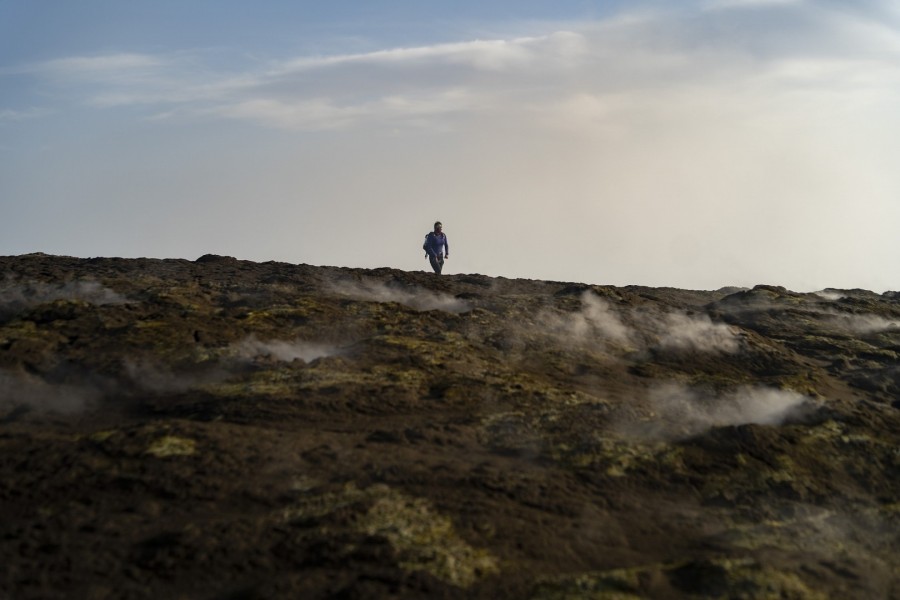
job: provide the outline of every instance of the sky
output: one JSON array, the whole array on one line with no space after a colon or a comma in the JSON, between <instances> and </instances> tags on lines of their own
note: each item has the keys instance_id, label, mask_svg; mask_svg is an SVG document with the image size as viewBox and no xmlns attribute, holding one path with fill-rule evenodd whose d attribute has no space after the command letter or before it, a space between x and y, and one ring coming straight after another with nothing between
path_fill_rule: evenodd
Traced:
<instances>
[{"instance_id":1,"label":"sky","mask_svg":"<svg viewBox=\"0 0 900 600\"><path fill-rule=\"evenodd\" d=\"M251 260L369 268L430 269L420 245L435 220L442 220L452 249L444 272L605 284L709 289L770 284L807 292L829 287L900 290L900 6L892 0L687 0L679 3L646 0L348 1L122 0L0 0L0 256L29 253L192 259L211 253Z\"/></svg>"}]
</instances>

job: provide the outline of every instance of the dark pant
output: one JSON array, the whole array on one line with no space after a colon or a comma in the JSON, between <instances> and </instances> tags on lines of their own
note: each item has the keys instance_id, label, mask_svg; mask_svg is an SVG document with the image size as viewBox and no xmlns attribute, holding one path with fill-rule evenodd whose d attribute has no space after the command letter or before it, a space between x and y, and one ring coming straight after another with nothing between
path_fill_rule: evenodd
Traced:
<instances>
[{"instance_id":1,"label":"dark pant","mask_svg":"<svg viewBox=\"0 0 900 600\"><path fill-rule=\"evenodd\" d=\"M431 265L433 269L436 274L441 274L442 269L444 262L443 255L435 256L430 255L429 258Z\"/></svg>"}]
</instances>

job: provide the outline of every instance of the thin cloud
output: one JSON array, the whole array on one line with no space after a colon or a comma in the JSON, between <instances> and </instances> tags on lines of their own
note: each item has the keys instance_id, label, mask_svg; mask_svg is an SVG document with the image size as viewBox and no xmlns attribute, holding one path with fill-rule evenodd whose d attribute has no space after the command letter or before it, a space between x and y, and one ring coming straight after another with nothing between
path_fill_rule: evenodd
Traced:
<instances>
[{"instance_id":1,"label":"thin cloud","mask_svg":"<svg viewBox=\"0 0 900 600\"><path fill-rule=\"evenodd\" d=\"M24 110L10 109L0 109L0 123L9 122L17 122L35 119L47 116L55 112L45 108L33 107Z\"/></svg>"},{"instance_id":2,"label":"thin cloud","mask_svg":"<svg viewBox=\"0 0 900 600\"><path fill-rule=\"evenodd\" d=\"M500 118L574 129L606 131L610 123L645 124L662 110L670 114L716 107L760 107L771 113L774 103L790 100L777 93L813 81L858 97L860 84L886 91L900 76L893 53L900 45L896 32L861 19L832 17L826 8L813 13L804 3L781 0L722 0L713 4L721 8L751 6L770 11L788 3L802 8L792 25L733 40L719 34L728 27L710 28L687 17L689 11L658 14L637 11L642 17L584 23L578 28L538 36L465 41L342 55L300 57L226 73L205 66L202 55L179 54L164 56L129 53L67 57L41 63L30 68L36 74L91 84L88 102L100 108L141 104L173 105L155 115L204 116L246 120L289 130L339 129L366 122L440 120L451 114L491 110ZM864 39L867 52L831 54L825 41L852 48ZM734 118L733 109L718 108L707 120ZM765 43L786 51L770 57L758 51ZM698 97L716 98L698 109ZM702 34L703 46L694 42Z\"/></svg>"},{"instance_id":3,"label":"thin cloud","mask_svg":"<svg viewBox=\"0 0 900 600\"><path fill-rule=\"evenodd\" d=\"M319 57L306 57L288 61L281 67L268 73L270 75L282 75L293 72L352 64L365 64L370 66L385 65L447 64L464 65L487 71L498 71L512 68L519 69L531 66L538 61L546 59L548 55L570 60L583 53L585 49L582 36L575 32L562 31L543 36L509 39L479 40L418 47L390 49L364 53Z\"/></svg>"},{"instance_id":4,"label":"thin cloud","mask_svg":"<svg viewBox=\"0 0 900 600\"><path fill-rule=\"evenodd\" d=\"M785 6L795 6L805 4L806 0L710 0L704 4L704 8L708 10L752 9L780 7Z\"/></svg>"},{"instance_id":5,"label":"thin cloud","mask_svg":"<svg viewBox=\"0 0 900 600\"><path fill-rule=\"evenodd\" d=\"M34 65L33 70L41 72L47 72L59 75L75 76L89 74L128 71L139 69L157 68L163 66L167 63L155 55L120 53L114 54L91 56L78 56L55 59Z\"/></svg>"},{"instance_id":6,"label":"thin cloud","mask_svg":"<svg viewBox=\"0 0 900 600\"><path fill-rule=\"evenodd\" d=\"M223 55L200 52L72 57L38 73L46 99L101 108L136 107L118 117L223 124L222 135L238 135L234 122L292 133L267 147L273 159L232 160L226 179L205 177L205 171L184 164L185 179L156 178L127 197L151 199L158 184L171 199L182 193L222 198L222 206L238 207L251 188L268 215L288 215L297 227L273 229L263 245L229 238L251 258L298 256L330 264L388 264L417 269L408 249L392 238L365 256L326 234L336 213L324 209L324 199L346 217L333 222L367 232L399 226L396 214L410 215L417 202L441 203L471 226L462 268L485 273L618 284L637 283L715 289L724 284L786 283L799 290L827 286L893 288L887 257L895 255L898 179L889 162L898 150L900 71L897 19L886 6L808 2L789 4L743 3L744 9L704 11L702 1L684 3L628 2L614 18L551 24L529 23L530 35L493 35L488 39L324 56L282 56L276 61L221 60ZM66 176L84 204L119 194L130 173L152 175L151 162L84 179L55 166L42 178L36 157L28 184L48 199L56 197L46 186ZM209 244L214 226L198 239L170 229L181 225L160 222L147 241L127 241L133 253L160 242L162 230L185 244ZM533 232L541 253L520 252L491 238L500 227ZM154 143L169 135L192 135L187 127L157 127L146 152L161 152ZM202 155L204 165L245 150L230 143ZM291 153L314 142L302 132L326 131L314 156ZM138 138L94 137L90 148L103 149ZM80 159L99 175L104 164L87 152ZM857 238L860 243L838 250L835 239ZM233 208L213 216L234 223ZM345 211L364 198L371 209ZM35 206L23 187L21 206ZM817 218L810 223L808 207L815 202Z\"/></svg>"},{"instance_id":7,"label":"thin cloud","mask_svg":"<svg viewBox=\"0 0 900 600\"><path fill-rule=\"evenodd\" d=\"M401 95L385 97L369 103L341 105L327 98L319 98L291 102L259 98L217 108L210 112L229 118L251 120L276 128L298 130L337 129L349 127L365 120L376 119L380 121L409 121L437 115L470 111L484 104L464 90L438 90L433 94Z\"/></svg>"}]
</instances>

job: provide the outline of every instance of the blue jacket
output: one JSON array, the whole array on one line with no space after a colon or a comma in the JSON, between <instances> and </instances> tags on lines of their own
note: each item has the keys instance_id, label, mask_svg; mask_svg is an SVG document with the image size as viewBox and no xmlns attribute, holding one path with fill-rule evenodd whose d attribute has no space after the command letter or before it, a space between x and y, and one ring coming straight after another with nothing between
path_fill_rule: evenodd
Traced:
<instances>
[{"instance_id":1,"label":"blue jacket","mask_svg":"<svg viewBox=\"0 0 900 600\"><path fill-rule=\"evenodd\" d=\"M429 256L434 257L449 255L449 248L448 239L445 233L436 234L433 232L429 232L425 237L423 248Z\"/></svg>"}]
</instances>

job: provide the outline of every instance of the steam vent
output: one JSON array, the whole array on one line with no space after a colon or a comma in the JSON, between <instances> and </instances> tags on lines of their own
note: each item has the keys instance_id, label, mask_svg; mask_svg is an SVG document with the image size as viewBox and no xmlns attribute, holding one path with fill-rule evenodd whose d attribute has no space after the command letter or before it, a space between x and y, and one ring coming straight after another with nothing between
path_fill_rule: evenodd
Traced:
<instances>
[{"instance_id":1,"label":"steam vent","mask_svg":"<svg viewBox=\"0 0 900 600\"><path fill-rule=\"evenodd\" d=\"M848 289L799 294L776 286L698 291L557 282L254 262L209 255L195 261L105 258L83 259L36 254L0 259L0 600L63 599L517 598L900 599L900 294Z\"/></svg>"}]
</instances>

